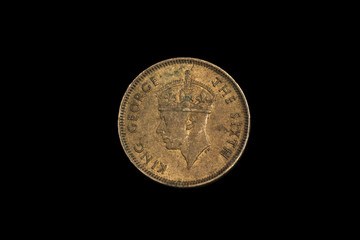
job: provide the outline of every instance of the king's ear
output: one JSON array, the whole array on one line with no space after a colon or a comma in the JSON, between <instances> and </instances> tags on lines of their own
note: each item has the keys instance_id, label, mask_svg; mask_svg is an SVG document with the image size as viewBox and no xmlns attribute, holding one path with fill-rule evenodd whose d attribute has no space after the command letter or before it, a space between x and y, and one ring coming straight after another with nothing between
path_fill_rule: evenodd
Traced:
<instances>
[{"instance_id":1,"label":"king's ear","mask_svg":"<svg viewBox=\"0 0 360 240\"><path fill-rule=\"evenodd\" d=\"M195 125L197 121L196 118L196 117L191 114L190 114L187 120L186 125L186 130L190 130L194 127L194 123Z\"/></svg>"},{"instance_id":2,"label":"king's ear","mask_svg":"<svg viewBox=\"0 0 360 240\"><path fill-rule=\"evenodd\" d=\"M186 123L186 130L191 130L193 128L194 124L194 122L189 119L191 118L189 118Z\"/></svg>"}]
</instances>

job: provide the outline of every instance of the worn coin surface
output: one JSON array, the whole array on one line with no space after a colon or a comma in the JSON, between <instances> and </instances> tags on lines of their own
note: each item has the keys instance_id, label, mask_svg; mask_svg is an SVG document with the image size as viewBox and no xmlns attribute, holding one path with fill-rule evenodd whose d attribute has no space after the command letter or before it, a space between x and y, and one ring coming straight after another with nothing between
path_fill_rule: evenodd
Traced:
<instances>
[{"instance_id":1,"label":"worn coin surface","mask_svg":"<svg viewBox=\"0 0 360 240\"><path fill-rule=\"evenodd\" d=\"M155 64L138 75L128 88L121 102L118 120L118 126L120 141L128 157L137 168L147 176L154 180L167 185L177 187L192 187L202 185L217 179L233 167L243 152L249 136L250 120L249 108L243 92L233 78L223 70L213 64L203 60L192 58L173 58Z\"/></svg>"}]
</instances>

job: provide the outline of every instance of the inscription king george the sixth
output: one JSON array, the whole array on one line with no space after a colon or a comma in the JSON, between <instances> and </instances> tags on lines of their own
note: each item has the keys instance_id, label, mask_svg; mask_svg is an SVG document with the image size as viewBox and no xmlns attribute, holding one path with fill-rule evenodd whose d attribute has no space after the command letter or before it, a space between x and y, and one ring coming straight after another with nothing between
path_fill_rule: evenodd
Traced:
<instances>
[{"instance_id":1,"label":"inscription king george the sixth","mask_svg":"<svg viewBox=\"0 0 360 240\"><path fill-rule=\"evenodd\" d=\"M175 58L158 63L150 67L140 74L131 84L125 94L120 106L118 125L121 143L128 157L137 168L150 178L166 185L178 187L192 187L208 183L218 178L227 172L239 159L245 147L249 135L250 119L249 109L244 95L237 83L225 72L217 66L202 60L190 58Z\"/></svg>"}]
</instances>

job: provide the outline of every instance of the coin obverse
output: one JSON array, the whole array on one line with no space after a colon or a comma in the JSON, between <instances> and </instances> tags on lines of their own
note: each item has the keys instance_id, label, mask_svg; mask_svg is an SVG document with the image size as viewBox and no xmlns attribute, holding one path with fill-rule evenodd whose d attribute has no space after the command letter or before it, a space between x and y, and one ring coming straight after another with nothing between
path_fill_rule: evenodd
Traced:
<instances>
[{"instance_id":1,"label":"coin obverse","mask_svg":"<svg viewBox=\"0 0 360 240\"><path fill-rule=\"evenodd\" d=\"M203 60L192 58L173 58L155 64L139 74L127 89L121 102L118 120L118 130L121 143L129 159L144 174L154 180L163 184L176 187L192 187L202 185L216 180L233 167L243 153L249 136L250 116L248 105L245 97L239 86L228 73L213 64Z\"/></svg>"}]
</instances>

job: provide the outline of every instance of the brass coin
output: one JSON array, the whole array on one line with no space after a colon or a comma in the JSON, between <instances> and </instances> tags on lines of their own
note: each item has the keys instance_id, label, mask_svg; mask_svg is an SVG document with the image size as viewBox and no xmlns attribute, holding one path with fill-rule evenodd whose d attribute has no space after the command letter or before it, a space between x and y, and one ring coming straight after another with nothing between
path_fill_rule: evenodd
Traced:
<instances>
[{"instance_id":1,"label":"brass coin","mask_svg":"<svg viewBox=\"0 0 360 240\"><path fill-rule=\"evenodd\" d=\"M158 63L150 67L138 75L128 88L121 102L118 120L118 130L121 143L129 159L144 174L154 180L167 185L177 187L192 187L205 184L217 179L233 167L243 152L249 136L250 118L248 105L245 97L239 86L228 73L213 64L203 60L191 58L173 58Z\"/></svg>"}]
</instances>

